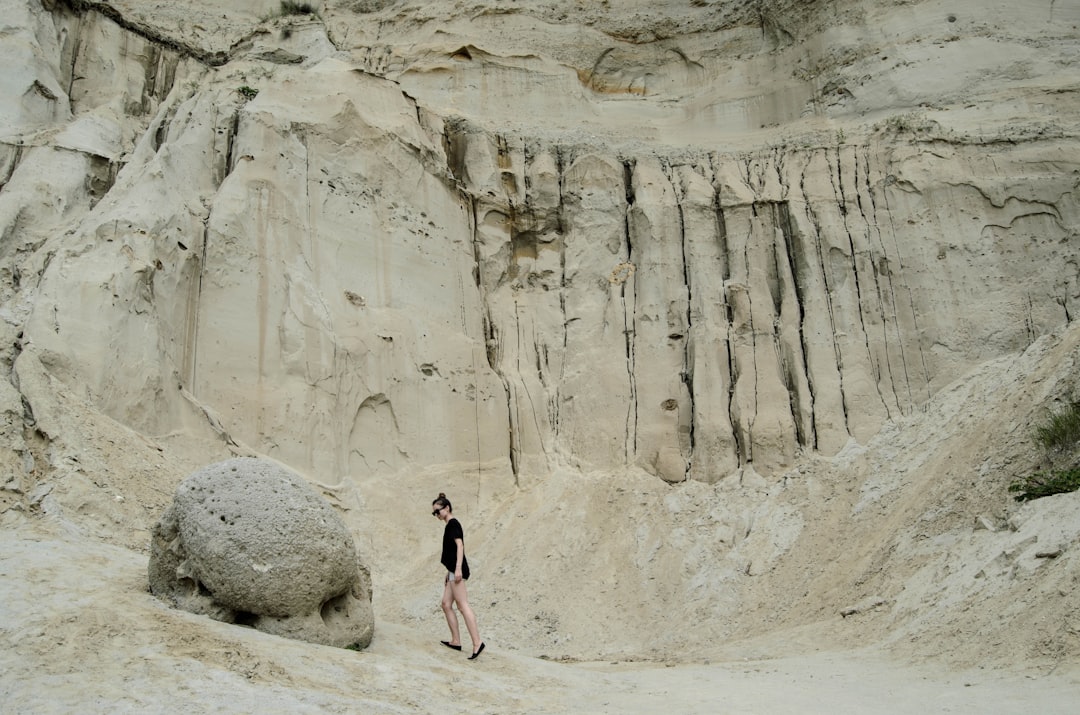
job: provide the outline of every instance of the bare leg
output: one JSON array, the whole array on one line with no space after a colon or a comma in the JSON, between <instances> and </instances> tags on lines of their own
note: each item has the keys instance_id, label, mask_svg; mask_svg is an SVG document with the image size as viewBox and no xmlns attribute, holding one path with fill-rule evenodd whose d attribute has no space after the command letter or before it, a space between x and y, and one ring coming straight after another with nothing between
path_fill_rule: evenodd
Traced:
<instances>
[{"instance_id":1,"label":"bare leg","mask_svg":"<svg viewBox=\"0 0 1080 715\"><path fill-rule=\"evenodd\" d=\"M444 587L444 593L441 602L441 606L447 621L451 634L450 645L461 645L458 619L453 609L454 595L451 583L448 579Z\"/></svg>"},{"instance_id":2,"label":"bare leg","mask_svg":"<svg viewBox=\"0 0 1080 715\"><path fill-rule=\"evenodd\" d=\"M481 642L478 628L476 616L469 605L467 591L466 582L463 580L459 582L452 582L448 583L452 593L452 597L464 619L472 642L472 648L474 654L480 646ZM454 626L457 626L455 618Z\"/></svg>"}]
</instances>

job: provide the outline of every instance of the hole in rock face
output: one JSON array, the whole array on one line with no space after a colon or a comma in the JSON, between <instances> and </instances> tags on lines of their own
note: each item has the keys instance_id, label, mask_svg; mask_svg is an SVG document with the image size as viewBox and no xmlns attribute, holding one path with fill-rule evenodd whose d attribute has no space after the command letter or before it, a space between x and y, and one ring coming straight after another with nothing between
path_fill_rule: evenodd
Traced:
<instances>
[{"instance_id":1,"label":"hole in rock face","mask_svg":"<svg viewBox=\"0 0 1080 715\"><path fill-rule=\"evenodd\" d=\"M949 23L953 23L957 21L957 16L953 14L949 14L951 15L948 15L947 20Z\"/></svg>"},{"instance_id":2,"label":"hole in rock face","mask_svg":"<svg viewBox=\"0 0 1080 715\"><path fill-rule=\"evenodd\" d=\"M675 410L678 406L677 400L673 399L668 399L661 403L662 409L666 411L671 411Z\"/></svg>"},{"instance_id":3,"label":"hole in rock face","mask_svg":"<svg viewBox=\"0 0 1080 715\"><path fill-rule=\"evenodd\" d=\"M234 623L238 625L253 627L258 619L258 615L247 611L237 611L234 615Z\"/></svg>"},{"instance_id":4,"label":"hole in rock face","mask_svg":"<svg viewBox=\"0 0 1080 715\"><path fill-rule=\"evenodd\" d=\"M347 598L349 593L347 592L325 601L320 608L320 615L324 623L329 627L333 621L337 620L346 619L349 617Z\"/></svg>"}]
</instances>

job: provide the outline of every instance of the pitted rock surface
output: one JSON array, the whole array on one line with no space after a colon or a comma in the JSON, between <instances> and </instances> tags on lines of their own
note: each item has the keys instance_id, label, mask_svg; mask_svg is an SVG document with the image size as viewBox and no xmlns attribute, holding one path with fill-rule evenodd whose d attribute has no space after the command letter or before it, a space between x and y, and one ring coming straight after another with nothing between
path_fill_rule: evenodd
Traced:
<instances>
[{"instance_id":1,"label":"pitted rock surface","mask_svg":"<svg viewBox=\"0 0 1080 715\"><path fill-rule=\"evenodd\" d=\"M174 499L153 531L149 574L152 593L179 608L229 622L239 622L277 635L330 645L366 647L374 630L368 570L359 563L352 534L330 504L297 474L271 461L249 458L237 458L207 466L186 478L177 488Z\"/></svg>"}]
</instances>

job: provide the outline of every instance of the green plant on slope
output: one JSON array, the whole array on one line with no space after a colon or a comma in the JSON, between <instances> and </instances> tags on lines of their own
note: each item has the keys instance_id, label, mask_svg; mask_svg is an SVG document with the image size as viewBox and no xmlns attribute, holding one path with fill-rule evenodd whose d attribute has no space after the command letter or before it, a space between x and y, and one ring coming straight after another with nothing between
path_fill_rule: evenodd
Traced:
<instances>
[{"instance_id":1,"label":"green plant on slope","mask_svg":"<svg viewBox=\"0 0 1080 715\"><path fill-rule=\"evenodd\" d=\"M315 6L310 3L304 2L295 2L291 0L282 0L280 4L280 14L284 16L291 15L313 15L318 13Z\"/></svg>"},{"instance_id":2,"label":"green plant on slope","mask_svg":"<svg viewBox=\"0 0 1080 715\"><path fill-rule=\"evenodd\" d=\"M1080 402L1073 402L1064 409L1054 412L1041 424L1035 428L1035 439L1048 455L1052 455L1068 451L1075 448L1080 438Z\"/></svg>"},{"instance_id":3,"label":"green plant on slope","mask_svg":"<svg viewBox=\"0 0 1080 715\"><path fill-rule=\"evenodd\" d=\"M1080 467L1067 470L1044 473L1035 473L1009 485L1009 491L1016 494L1013 499L1021 502L1051 495L1070 492L1080 489Z\"/></svg>"},{"instance_id":4,"label":"green plant on slope","mask_svg":"<svg viewBox=\"0 0 1080 715\"><path fill-rule=\"evenodd\" d=\"M245 85L238 88L237 92L247 100L254 99L258 93L258 89L253 88Z\"/></svg>"},{"instance_id":5,"label":"green plant on slope","mask_svg":"<svg viewBox=\"0 0 1080 715\"><path fill-rule=\"evenodd\" d=\"M260 16L260 22L268 22L277 18L292 16L310 15L321 19L319 11L316 5L308 2L296 2L292 0L282 0L279 5L277 11Z\"/></svg>"},{"instance_id":6,"label":"green plant on slope","mask_svg":"<svg viewBox=\"0 0 1080 715\"><path fill-rule=\"evenodd\" d=\"M1063 409L1053 412L1041 423L1036 426L1033 433L1035 441L1042 449L1047 460L1052 465L1065 461L1066 467L1037 473L1018 479L1009 486L1009 490L1017 501L1025 501L1055 494L1070 492L1080 489L1080 467L1076 463L1076 453L1080 437L1080 402L1072 402Z\"/></svg>"}]
</instances>

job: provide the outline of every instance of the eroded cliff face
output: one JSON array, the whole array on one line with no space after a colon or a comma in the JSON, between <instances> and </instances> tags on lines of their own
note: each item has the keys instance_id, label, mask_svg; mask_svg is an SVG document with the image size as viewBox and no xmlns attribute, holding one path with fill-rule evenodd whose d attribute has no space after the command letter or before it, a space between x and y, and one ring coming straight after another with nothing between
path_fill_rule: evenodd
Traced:
<instances>
[{"instance_id":1,"label":"eroded cliff face","mask_svg":"<svg viewBox=\"0 0 1080 715\"><path fill-rule=\"evenodd\" d=\"M269 17L278 7L9 2L3 127L0 156L4 315L22 392L6 397L8 413L38 412L35 374L140 433L268 455L330 479L448 463L535 480L558 465L612 471L638 466L665 480L714 482L744 470L778 476L802 454L834 455L851 440L865 444L889 420L908 414L973 365L1024 347L1077 315L1080 202L1074 63L1080 10L1060 3L669 3L661 12L642 2L611 12L558 3L329 3L315 15Z\"/></svg>"},{"instance_id":2,"label":"eroded cliff face","mask_svg":"<svg viewBox=\"0 0 1080 715\"><path fill-rule=\"evenodd\" d=\"M231 455L266 455L302 472L341 510L372 566L376 614L393 624L431 625L430 571L425 500L445 490L469 520L470 554L484 575L475 585L492 642L569 659L725 657L721 645L781 628L843 646L880 642L963 663L1075 657L1077 535L1072 497L1013 506L1005 487L1038 463L1027 432L1047 407L1076 399L1078 265L1077 61L1080 8L1060 2L637 2L346 2L321 5L318 15L280 15L279 3L46 2L8 2L1 20L0 177L0 386L0 527L37 522L142 552L176 482L195 469Z\"/></svg>"}]
</instances>

